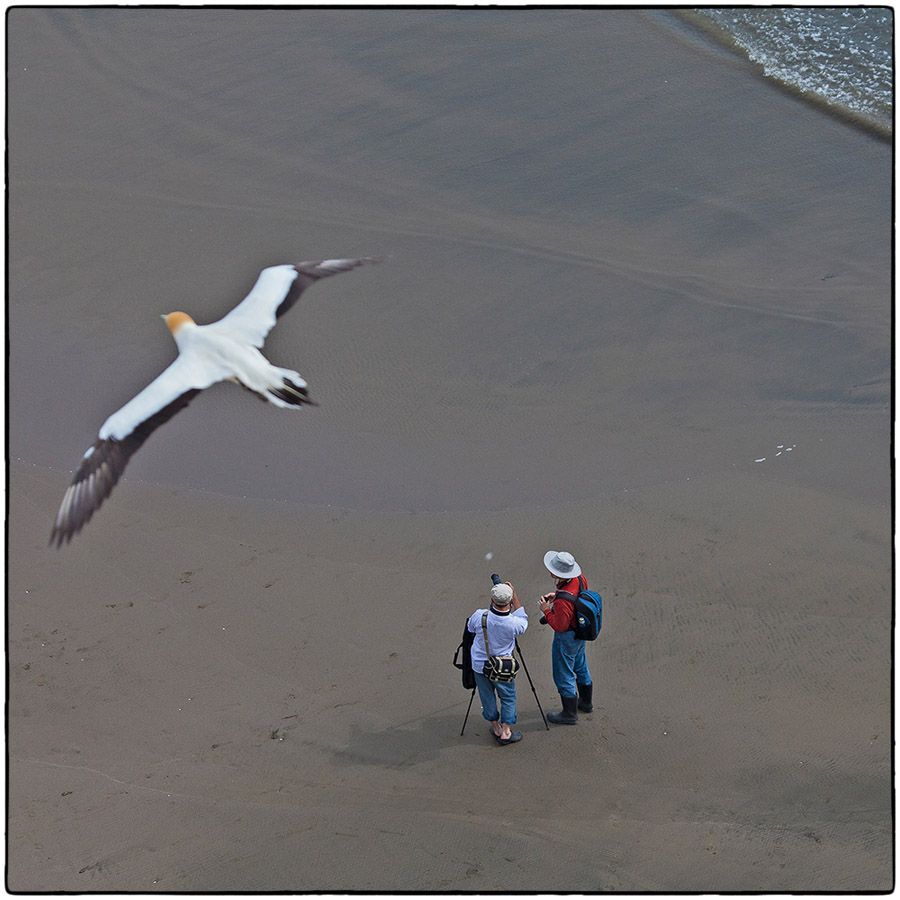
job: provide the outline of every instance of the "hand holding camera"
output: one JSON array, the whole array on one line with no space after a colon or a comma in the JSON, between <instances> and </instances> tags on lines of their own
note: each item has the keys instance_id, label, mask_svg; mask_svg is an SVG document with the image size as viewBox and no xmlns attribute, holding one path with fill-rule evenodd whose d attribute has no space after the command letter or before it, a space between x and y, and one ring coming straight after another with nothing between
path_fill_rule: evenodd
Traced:
<instances>
[{"instance_id":1,"label":"hand holding camera","mask_svg":"<svg viewBox=\"0 0 900 900\"><path fill-rule=\"evenodd\" d=\"M552 612L553 608L553 601L555 594L553 593L549 593L542 596L539 602L539 606L542 613L546 614L548 611ZM547 625L547 620L544 614L539 620L540 624Z\"/></svg>"},{"instance_id":2,"label":"hand holding camera","mask_svg":"<svg viewBox=\"0 0 900 900\"><path fill-rule=\"evenodd\" d=\"M514 586L511 582L502 580L501 576L495 573L490 575L493 586L503 583L509 586L512 590L512 599L510 605L510 610L513 611L521 607L521 602L518 597Z\"/></svg>"}]
</instances>

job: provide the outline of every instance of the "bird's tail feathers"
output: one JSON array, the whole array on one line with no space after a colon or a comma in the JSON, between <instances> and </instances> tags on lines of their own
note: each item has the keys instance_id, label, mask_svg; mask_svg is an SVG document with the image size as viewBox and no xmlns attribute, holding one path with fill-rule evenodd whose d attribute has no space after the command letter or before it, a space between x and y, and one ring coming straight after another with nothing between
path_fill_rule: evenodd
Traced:
<instances>
[{"instance_id":1,"label":"bird's tail feathers","mask_svg":"<svg viewBox=\"0 0 900 900\"><path fill-rule=\"evenodd\" d=\"M266 400L281 408L297 408L304 405L316 406L317 404L309 398L306 382L298 373L284 369L275 369L276 376L279 380L266 386Z\"/></svg>"}]
</instances>

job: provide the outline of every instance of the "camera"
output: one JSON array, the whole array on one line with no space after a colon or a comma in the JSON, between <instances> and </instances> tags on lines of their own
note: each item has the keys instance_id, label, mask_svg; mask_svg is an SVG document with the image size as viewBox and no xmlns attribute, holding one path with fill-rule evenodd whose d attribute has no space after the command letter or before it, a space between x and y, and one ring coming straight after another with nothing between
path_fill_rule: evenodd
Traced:
<instances>
[{"instance_id":1,"label":"camera","mask_svg":"<svg viewBox=\"0 0 900 900\"><path fill-rule=\"evenodd\" d=\"M496 573L492 573L490 577L493 585L499 584L502 580L500 575ZM540 621L539 619L540 624L544 625L548 624L545 616L541 616Z\"/></svg>"}]
</instances>

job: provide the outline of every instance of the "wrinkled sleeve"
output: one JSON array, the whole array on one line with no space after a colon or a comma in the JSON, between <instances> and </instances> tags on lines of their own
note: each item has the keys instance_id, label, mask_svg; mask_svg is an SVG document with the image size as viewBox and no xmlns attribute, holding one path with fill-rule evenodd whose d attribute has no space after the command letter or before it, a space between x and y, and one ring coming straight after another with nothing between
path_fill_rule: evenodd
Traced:
<instances>
[{"instance_id":1,"label":"wrinkled sleeve","mask_svg":"<svg viewBox=\"0 0 900 900\"><path fill-rule=\"evenodd\" d=\"M512 617L514 624L515 635L522 634L527 630L528 624L528 618L527 613L524 608L520 608L512 613Z\"/></svg>"},{"instance_id":2,"label":"wrinkled sleeve","mask_svg":"<svg viewBox=\"0 0 900 900\"><path fill-rule=\"evenodd\" d=\"M567 631L571 626L572 617L574 610L574 606L570 600L557 597L554 603L554 608L544 613L544 616L554 631L561 632Z\"/></svg>"}]
</instances>

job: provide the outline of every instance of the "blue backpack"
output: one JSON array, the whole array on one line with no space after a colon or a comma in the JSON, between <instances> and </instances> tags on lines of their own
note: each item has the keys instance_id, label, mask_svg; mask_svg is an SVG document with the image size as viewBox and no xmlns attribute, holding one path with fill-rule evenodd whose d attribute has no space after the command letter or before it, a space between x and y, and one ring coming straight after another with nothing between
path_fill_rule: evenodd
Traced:
<instances>
[{"instance_id":1,"label":"blue backpack","mask_svg":"<svg viewBox=\"0 0 900 900\"><path fill-rule=\"evenodd\" d=\"M597 593L587 589L583 578L579 575L579 594L575 596L565 591L558 591L560 595L570 598L574 605L574 612L572 628L575 638L591 642L597 638L602 627L602 597Z\"/></svg>"}]
</instances>

